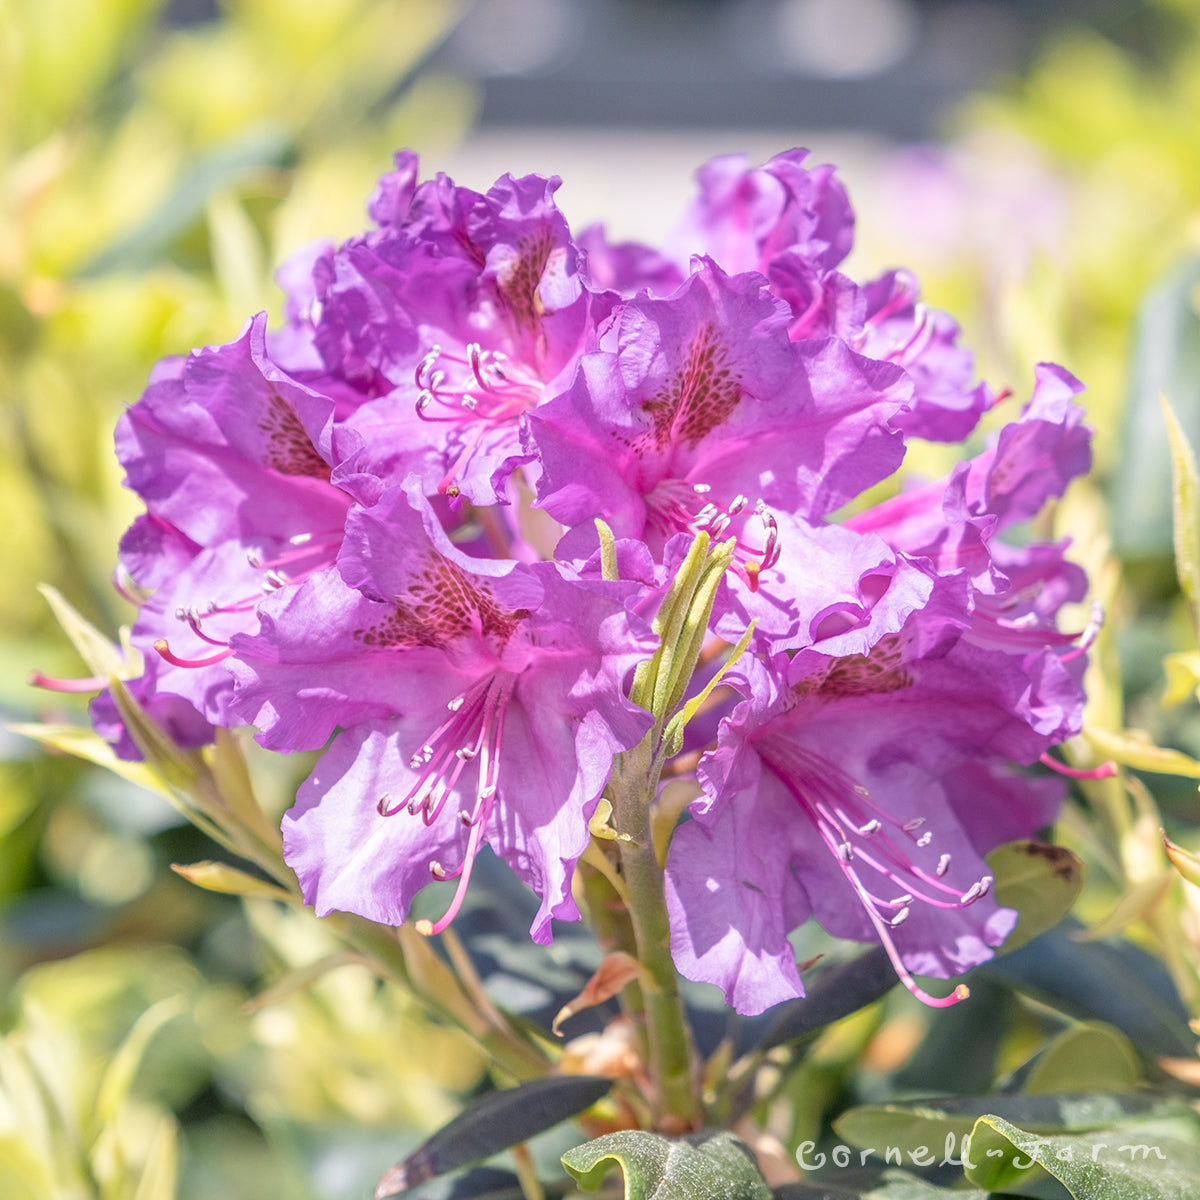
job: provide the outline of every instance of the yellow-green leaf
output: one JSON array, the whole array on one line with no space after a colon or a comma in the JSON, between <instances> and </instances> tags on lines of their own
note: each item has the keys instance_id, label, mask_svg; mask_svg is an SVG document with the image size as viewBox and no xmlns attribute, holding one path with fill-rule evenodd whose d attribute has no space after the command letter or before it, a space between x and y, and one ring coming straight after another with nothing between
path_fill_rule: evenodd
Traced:
<instances>
[{"instance_id":1,"label":"yellow-green leaf","mask_svg":"<svg viewBox=\"0 0 1200 1200\"><path fill-rule=\"evenodd\" d=\"M1085 1022L1059 1034L1038 1056L1022 1088L1024 1094L1048 1095L1089 1091L1108 1092L1131 1092L1140 1081L1141 1072L1137 1055L1128 1039L1113 1027L1101 1022Z\"/></svg>"},{"instance_id":2,"label":"yellow-green leaf","mask_svg":"<svg viewBox=\"0 0 1200 1200\"><path fill-rule=\"evenodd\" d=\"M1131 768L1154 773L1179 775L1191 778L1200 778L1200 762L1176 750L1155 746L1143 731L1129 729L1118 732L1085 727L1084 736L1101 755Z\"/></svg>"},{"instance_id":3,"label":"yellow-green leaf","mask_svg":"<svg viewBox=\"0 0 1200 1200\"><path fill-rule=\"evenodd\" d=\"M1163 834L1163 839L1165 851L1172 864L1178 872L1185 880L1194 885L1200 887L1200 857L1173 842Z\"/></svg>"},{"instance_id":4,"label":"yellow-green leaf","mask_svg":"<svg viewBox=\"0 0 1200 1200\"><path fill-rule=\"evenodd\" d=\"M1160 396L1170 447L1173 487L1173 522L1176 569L1181 589L1188 600L1194 631L1200 641L1200 480L1192 447L1166 396Z\"/></svg>"},{"instance_id":5,"label":"yellow-green leaf","mask_svg":"<svg viewBox=\"0 0 1200 1200\"><path fill-rule=\"evenodd\" d=\"M1194 695L1200 685L1200 652L1179 652L1164 656L1163 662L1164 673L1166 677L1166 686L1162 701L1165 706L1171 706L1180 703Z\"/></svg>"},{"instance_id":6,"label":"yellow-green leaf","mask_svg":"<svg viewBox=\"0 0 1200 1200\"><path fill-rule=\"evenodd\" d=\"M228 864L211 861L203 861L190 864L171 864L171 869L197 886L211 891L226 894L267 898L292 902L294 898L285 890L277 885L255 877Z\"/></svg>"},{"instance_id":7,"label":"yellow-green leaf","mask_svg":"<svg viewBox=\"0 0 1200 1200\"><path fill-rule=\"evenodd\" d=\"M31 738L49 747L104 767L132 783L170 798L171 790L158 774L147 763L122 760L116 756L111 745L92 730L70 725L14 724L7 727L14 732Z\"/></svg>"},{"instance_id":8,"label":"yellow-green leaf","mask_svg":"<svg viewBox=\"0 0 1200 1200\"><path fill-rule=\"evenodd\" d=\"M1109 914L1100 921L1075 935L1076 940L1087 941L1105 938L1119 934L1129 925L1153 912L1164 895L1172 877L1170 873L1164 871L1129 888L1120 898Z\"/></svg>"},{"instance_id":9,"label":"yellow-green leaf","mask_svg":"<svg viewBox=\"0 0 1200 1200\"><path fill-rule=\"evenodd\" d=\"M1015 949L1052 927L1070 910L1082 887L1083 865L1076 855L1064 848L1024 839L1001 846L986 857L994 878L994 892L999 905L1016 909L1019 915L1016 925L1004 943L1001 952L1005 953Z\"/></svg>"}]
</instances>

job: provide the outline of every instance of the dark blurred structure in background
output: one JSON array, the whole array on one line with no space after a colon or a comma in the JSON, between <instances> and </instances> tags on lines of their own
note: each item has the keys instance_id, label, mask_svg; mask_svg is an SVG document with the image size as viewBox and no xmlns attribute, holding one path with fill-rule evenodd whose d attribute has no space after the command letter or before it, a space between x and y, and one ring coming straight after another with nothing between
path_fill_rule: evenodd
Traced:
<instances>
[{"instance_id":1,"label":"dark blurred structure in background","mask_svg":"<svg viewBox=\"0 0 1200 1200\"><path fill-rule=\"evenodd\" d=\"M483 83L482 126L612 127L869 130L897 140L930 137L948 102L1004 73L1020 70L1036 46L1058 27L1086 24L1136 51L1149 49L1157 33L1152 13L1131 0L477 0L438 55L439 65Z\"/></svg>"}]
</instances>

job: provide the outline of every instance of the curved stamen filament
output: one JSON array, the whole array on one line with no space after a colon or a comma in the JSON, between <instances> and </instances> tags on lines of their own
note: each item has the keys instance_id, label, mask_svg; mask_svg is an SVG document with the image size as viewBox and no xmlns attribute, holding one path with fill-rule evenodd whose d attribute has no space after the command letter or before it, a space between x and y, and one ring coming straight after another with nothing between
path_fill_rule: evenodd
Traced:
<instances>
[{"instance_id":1,"label":"curved stamen filament","mask_svg":"<svg viewBox=\"0 0 1200 1200\"><path fill-rule=\"evenodd\" d=\"M166 639L161 637L154 642L154 648L163 659L172 665L184 668L202 668L214 665L224 660L234 654L232 648L227 648L216 654L202 659L187 659L179 657L172 652Z\"/></svg>"},{"instance_id":2,"label":"curved stamen filament","mask_svg":"<svg viewBox=\"0 0 1200 1200\"><path fill-rule=\"evenodd\" d=\"M427 826L439 817L469 764L475 763L477 771L474 808L461 811L457 817L470 829L463 859L457 868L448 869L438 862L430 862L431 875L438 881L459 880L450 906L439 922L418 921L417 930L428 935L441 932L454 918L462 905L475 859L482 845L498 791L505 716L513 685L511 677L497 673L485 676L448 704L449 715L410 759L409 767L420 774L401 800L394 802L386 792L380 800L377 810L385 817L395 816L405 810L412 816L419 814Z\"/></svg>"},{"instance_id":3,"label":"curved stamen filament","mask_svg":"<svg viewBox=\"0 0 1200 1200\"><path fill-rule=\"evenodd\" d=\"M956 1003L969 993L960 985L949 997L935 998L918 985L906 968L891 932L909 919L914 903L945 910L954 910L970 905L989 892L993 880L986 874L964 891L942 880L951 865L951 856L932 848L933 836L922 816L904 821L885 812L837 766L792 742L766 745L758 744L759 752L800 806L860 902L905 987L922 1002L938 1008ZM874 890L863 878L868 870L900 891L890 899ZM926 870L918 861L922 850L933 856L931 868ZM906 853L901 847L901 836L911 841L915 854Z\"/></svg>"},{"instance_id":4,"label":"curved stamen filament","mask_svg":"<svg viewBox=\"0 0 1200 1200\"><path fill-rule=\"evenodd\" d=\"M707 499L698 509L696 499L706 497L711 490L711 485L676 479L664 479L645 497L649 522L666 537L680 531L694 535L703 532L715 539L724 538L732 522L746 512L750 502L745 495L739 494L724 508ZM760 572L776 565L780 555L778 522L760 497L755 502L753 515L763 528L763 544L759 546L745 539L745 527L735 538L733 569L745 580L752 591L756 591Z\"/></svg>"}]
</instances>

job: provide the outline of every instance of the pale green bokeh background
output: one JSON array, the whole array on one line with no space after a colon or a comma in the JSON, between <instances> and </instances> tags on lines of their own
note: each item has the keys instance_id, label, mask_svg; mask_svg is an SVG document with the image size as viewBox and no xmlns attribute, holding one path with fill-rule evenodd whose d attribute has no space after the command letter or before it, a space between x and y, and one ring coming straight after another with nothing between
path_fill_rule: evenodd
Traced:
<instances>
[{"instance_id":1,"label":"pale green bokeh background","mask_svg":"<svg viewBox=\"0 0 1200 1200\"><path fill-rule=\"evenodd\" d=\"M459 13L443 0L238 0L215 23L165 30L155 0L0 0L0 438L0 512L6 585L0 591L0 702L11 719L85 719L82 701L25 687L30 668L67 676L83 672L35 586L49 581L108 633L133 615L108 584L118 537L136 509L111 452L112 425L157 358L233 337L251 312L279 307L270 274L286 255L315 238L341 238L363 228L365 198L397 147L408 146L477 188L503 170L562 172L564 206L577 225L610 213L618 236L658 236L688 181L655 186L729 144L727 135L632 140L620 134L469 138L478 98L471 85L423 66ZM0 1023L0 1194L7 1198L348 1197L451 1111L481 1073L473 1051L354 964L334 968L314 987L247 1012L244 1002L267 981L335 952L318 927L265 901L241 905L194 889L165 868L209 853L158 801L102 774L0 734ZM914 157L870 139L816 134L817 158L844 161L860 216L859 270L903 261L924 277L928 298L959 315L990 379L1027 391L1034 360L1061 360L1086 381L1102 476L1115 476L1123 452L1134 316L1147 289L1200 242L1200 8L1187 0L1161 1L1178 34L1156 62L1140 63L1092 35L1069 36L1048 49L1027 80L1001 86L962 109L941 152ZM1124 692L1114 666L1098 689L1106 720L1120 725L1127 700L1158 738L1200 750L1192 709L1165 715L1157 705L1156 661L1189 637L1167 566L1128 579L1108 559L1106 498L1093 485L1078 491L1060 515L1110 603L1111 664L1123 637L1150 665ZM850 1027L807 1102L814 1122L858 1068L885 1057ZM259 768L262 793L279 809L303 767ZM1194 788L1164 798L1183 833L1197 828ZM117 1050L140 1017L147 1045L140 1070ZM1092 909L1098 917L1122 882L1099 872ZM782 147L756 135L741 146L760 158ZM909 1013L891 1038L914 1041ZM1005 1061L1029 1049L1015 1036Z\"/></svg>"}]
</instances>

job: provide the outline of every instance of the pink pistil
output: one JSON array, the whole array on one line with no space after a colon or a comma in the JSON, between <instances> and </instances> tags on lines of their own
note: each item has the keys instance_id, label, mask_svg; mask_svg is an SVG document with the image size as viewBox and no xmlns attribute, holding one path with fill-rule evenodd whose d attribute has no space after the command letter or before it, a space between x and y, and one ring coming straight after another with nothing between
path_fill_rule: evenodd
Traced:
<instances>
[{"instance_id":1,"label":"pink pistil","mask_svg":"<svg viewBox=\"0 0 1200 1200\"><path fill-rule=\"evenodd\" d=\"M167 640L160 638L154 642L154 648L164 660L173 665L184 668L202 668L214 665L224 660L234 654L232 648L226 648L219 653L203 659L184 659L174 654L170 649Z\"/></svg>"},{"instance_id":2,"label":"pink pistil","mask_svg":"<svg viewBox=\"0 0 1200 1200\"><path fill-rule=\"evenodd\" d=\"M1120 769L1114 760L1108 760L1093 769L1088 770L1073 768L1053 758L1049 753L1045 753L1040 756L1039 762L1065 777L1080 780L1096 780L1115 776Z\"/></svg>"},{"instance_id":3,"label":"pink pistil","mask_svg":"<svg viewBox=\"0 0 1200 1200\"><path fill-rule=\"evenodd\" d=\"M50 677L37 670L32 670L26 678L30 686L63 693L84 693L101 690L108 685L108 680L97 676L73 679L67 679Z\"/></svg>"}]
</instances>

